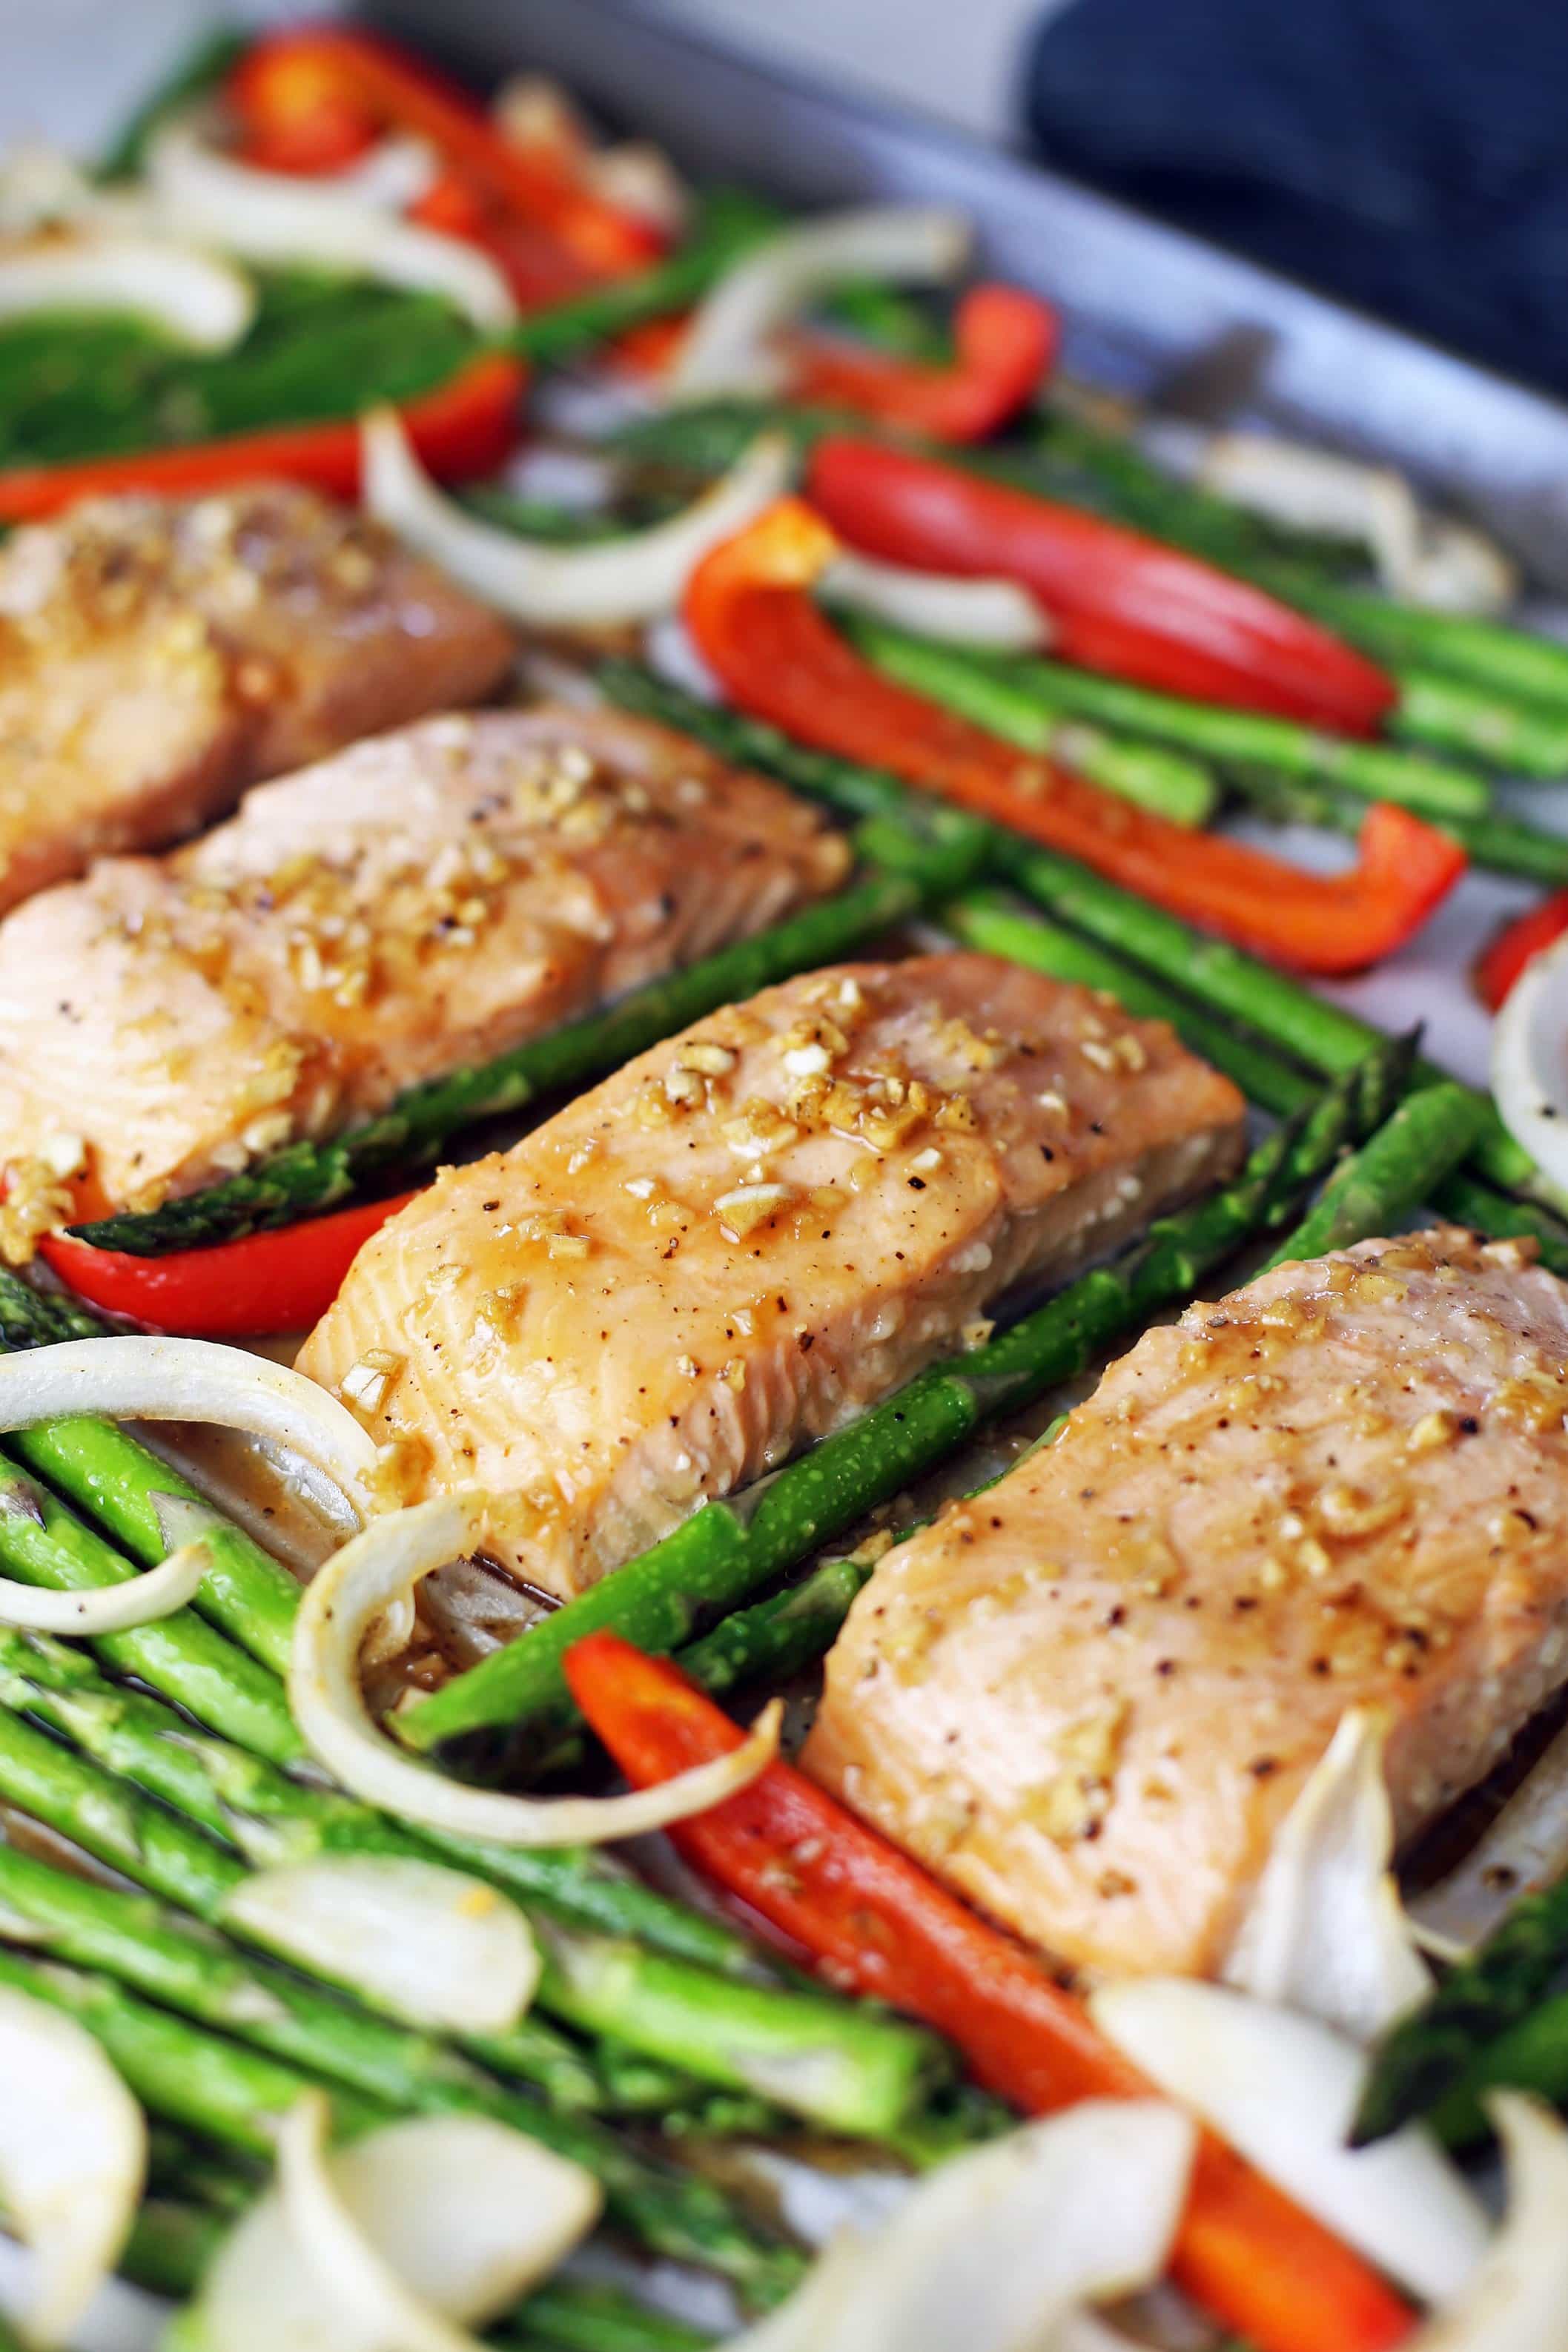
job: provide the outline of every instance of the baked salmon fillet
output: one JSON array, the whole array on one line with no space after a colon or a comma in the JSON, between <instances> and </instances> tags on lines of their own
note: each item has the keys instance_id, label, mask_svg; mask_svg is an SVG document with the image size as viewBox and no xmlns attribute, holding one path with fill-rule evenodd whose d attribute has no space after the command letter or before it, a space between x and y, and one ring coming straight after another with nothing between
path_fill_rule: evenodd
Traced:
<instances>
[{"instance_id":1,"label":"baked salmon fillet","mask_svg":"<svg viewBox=\"0 0 1568 2352\"><path fill-rule=\"evenodd\" d=\"M673 1528L705 1498L733 1492L857 1414L934 1359L987 1332L980 1310L1022 1280L1053 1280L1236 1162L1245 1107L1230 1084L1187 1054L1166 1024L1132 1020L1108 1001L980 954L951 953L824 971L770 989L654 1048L505 1153L443 1175L365 1246L299 1359L302 1369L348 1401L384 1445L394 1492L409 1501L462 1485L491 1494L487 1549L528 1583L561 1596L580 1591Z\"/></svg>"},{"instance_id":2,"label":"baked salmon fillet","mask_svg":"<svg viewBox=\"0 0 1568 2352\"><path fill-rule=\"evenodd\" d=\"M434 717L254 792L228 824L168 856L101 861L84 880L40 894L0 922L0 1162L8 1171L6 1246L25 1244L28 1203L88 1204L145 1207L235 1170L298 1136L328 1132L376 1111L411 1083L486 1058L769 923L839 884L851 859L847 842L779 787L724 764L658 726L614 713L543 707Z\"/></svg>"},{"instance_id":3,"label":"baked salmon fillet","mask_svg":"<svg viewBox=\"0 0 1568 2352\"><path fill-rule=\"evenodd\" d=\"M507 671L512 635L495 615L376 526L303 488L263 484L178 502L134 495L83 502L59 520L20 530L0 552L0 911L106 853L159 846L226 810L252 782L323 756L357 738L489 693Z\"/></svg>"},{"instance_id":4,"label":"baked salmon fillet","mask_svg":"<svg viewBox=\"0 0 1568 2352\"><path fill-rule=\"evenodd\" d=\"M825 1695L804 1759L812 1773L982 1908L1065 1961L1095 1972L1215 1971L1222 1964L1276 1830L1350 1706L1387 1710L1387 1770L1398 1832L1408 1835L1482 1776L1568 1670L1568 1289L1512 1242L1490 1245L1449 1228L1283 1267L1140 1339L1048 1447L883 1559L828 1660Z\"/></svg>"}]
</instances>

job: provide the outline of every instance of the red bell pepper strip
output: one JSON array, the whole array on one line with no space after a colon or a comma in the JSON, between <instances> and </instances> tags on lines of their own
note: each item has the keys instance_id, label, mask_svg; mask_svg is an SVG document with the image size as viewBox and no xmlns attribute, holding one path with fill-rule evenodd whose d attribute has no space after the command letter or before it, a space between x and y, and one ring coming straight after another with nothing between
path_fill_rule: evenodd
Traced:
<instances>
[{"instance_id":1,"label":"red bell pepper strip","mask_svg":"<svg viewBox=\"0 0 1568 2352\"><path fill-rule=\"evenodd\" d=\"M1186 830L1029 756L886 678L861 658L811 602L810 589L839 548L832 533L809 506L790 499L706 557L688 583L685 615L698 651L740 708L820 749L888 770L1048 845L1187 919L1288 967L1322 973L1350 972L1375 962L1405 942L1465 869L1464 855L1448 837L1400 808L1375 804L1363 824L1357 865L1332 877L1308 874L1234 841Z\"/></svg>"},{"instance_id":2,"label":"red bell pepper strip","mask_svg":"<svg viewBox=\"0 0 1568 2352\"><path fill-rule=\"evenodd\" d=\"M1345 732L1370 734L1395 703L1397 690L1381 671L1322 627L1254 587L1145 536L1083 511L895 447L840 435L820 441L811 457L805 493L846 541L872 554L921 570L1012 578L1034 593L1053 625L1053 648L1063 660L1193 698L1265 711Z\"/></svg>"},{"instance_id":3,"label":"red bell pepper strip","mask_svg":"<svg viewBox=\"0 0 1568 2352\"><path fill-rule=\"evenodd\" d=\"M954 319L955 360L949 365L933 365L866 350L838 340L803 336L792 345L791 396L799 400L844 407L942 441L968 442L983 438L1004 425L1031 399L1051 370L1059 340L1059 320L1051 307L1035 296L1004 285L988 284L972 289L959 302Z\"/></svg>"},{"instance_id":4,"label":"red bell pepper strip","mask_svg":"<svg viewBox=\"0 0 1568 2352\"><path fill-rule=\"evenodd\" d=\"M800 1770L778 1761L734 1799L675 1825L669 1834L686 1861L805 1950L834 1984L884 2000L939 2029L961 2049L980 2083L1030 2113L1043 2114L1084 2098L1150 2095L1146 2083L1098 2032L1082 2002L1057 1984L1022 1948L985 1922ZM1267 2352L1375 2352L1406 2338L1415 2324L1409 2309L1345 2246L1210 2134L1203 2134L1173 2260L1173 2277L1219 2319ZM743 1736L725 1714L667 1660L651 1658L609 1632L576 1643L563 1663L571 1695L632 1786L645 1787L733 1750Z\"/></svg>"},{"instance_id":5,"label":"red bell pepper strip","mask_svg":"<svg viewBox=\"0 0 1568 2352\"><path fill-rule=\"evenodd\" d=\"M1568 890L1552 895L1502 927L1491 939L1475 961L1471 974L1476 990L1483 1003L1493 1013L1499 1011L1530 961L1568 931Z\"/></svg>"},{"instance_id":6,"label":"red bell pepper strip","mask_svg":"<svg viewBox=\"0 0 1568 2352\"><path fill-rule=\"evenodd\" d=\"M594 271L549 232L497 201L483 185L460 173L445 170L408 209L410 220L480 247L498 267L520 306L527 311L570 299L601 280L602 273Z\"/></svg>"},{"instance_id":7,"label":"red bell pepper strip","mask_svg":"<svg viewBox=\"0 0 1568 2352\"><path fill-rule=\"evenodd\" d=\"M81 1297L98 1308L192 1338L238 1339L305 1328L314 1325L333 1301L361 1245L414 1196L406 1192L279 1229L156 1258L102 1249L62 1233L44 1236L39 1251L52 1270Z\"/></svg>"},{"instance_id":8,"label":"red bell pepper strip","mask_svg":"<svg viewBox=\"0 0 1568 2352\"><path fill-rule=\"evenodd\" d=\"M256 478L285 478L350 499L359 494L361 457L359 422L349 417L267 429L234 436L52 465L0 469L0 522L14 523L52 516L85 497L135 490L179 495L217 490ZM525 371L518 361L493 353L475 360L443 386L407 404L401 412L411 439L427 470L452 482L494 472L515 443Z\"/></svg>"},{"instance_id":9,"label":"red bell pepper strip","mask_svg":"<svg viewBox=\"0 0 1568 2352\"><path fill-rule=\"evenodd\" d=\"M248 138L267 141L269 122L319 108L329 94L340 107L361 110L378 126L414 133L434 147L448 170L515 215L543 230L596 275L612 276L644 267L663 247L653 226L607 202L589 186L561 151L528 149L510 142L475 99L394 45L357 27L319 26L283 32L258 41L232 75L227 91Z\"/></svg>"},{"instance_id":10,"label":"red bell pepper strip","mask_svg":"<svg viewBox=\"0 0 1568 2352\"><path fill-rule=\"evenodd\" d=\"M345 84L336 64L308 45L261 42L247 49L230 72L225 94L240 127L239 151L244 160L261 168L309 176L336 173L357 160L374 144L379 131L375 110Z\"/></svg>"}]
</instances>

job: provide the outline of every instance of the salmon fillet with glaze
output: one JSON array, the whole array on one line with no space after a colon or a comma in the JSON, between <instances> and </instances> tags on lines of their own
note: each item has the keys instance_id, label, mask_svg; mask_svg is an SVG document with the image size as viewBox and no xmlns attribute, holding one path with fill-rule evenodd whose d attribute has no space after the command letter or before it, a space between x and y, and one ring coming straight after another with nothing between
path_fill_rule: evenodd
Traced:
<instances>
[{"instance_id":1,"label":"salmon fillet with glaze","mask_svg":"<svg viewBox=\"0 0 1568 2352\"><path fill-rule=\"evenodd\" d=\"M255 792L230 823L167 858L104 861L84 880L40 895L0 922L0 1161L11 1170L11 1222L66 1174L80 1178L84 1198L143 1206L225 1173L301 1134L320 1133L375 1112L411 1083L488 1057L767 925L841 882L852 852L813 811L766 780L732 770L667 730L619 714L546 708L433 718Z\"/></svg>"},{"instance_id":2,"label":"salmon fillet with glaze","mask_svg":"<svg viewBox=\"0 0 1568 2352\"><path fill-rule=\"evenodd\" d=\"M774 987L646 1054L503 1155L449 1171L367 1244L298 1361L356 1408L384 1446L404 1500L470 1485L493 1495L487 1549L528 1582L563 1596L582 1589L671 1529L705 1498L735 1492L959 1345L983 1307L1023 1279L1054 1280L1236 1161L1244 1110L1235 1088L1186 1052L1166 1024L1131 1020L1107 1000L982 955L955 953L828 971Z\"/></svg>"},{"instance_id":3,"label":"salmon fillet with glaze","mask_svg":"<svg viewBox=\"0 0 1568 2352\"><path fill-rule=\"evenodd\" d=\"M507 673L512 635L495 615L373 524L300 488L263 484L180 502L131 496L86 501L59 520L20 530L0 552L0 911L107 853L158 846L224 812L256 781L323 756L361 736L490 692Z\"/></svg>"},{"instance_id":4,"label":"salmon fillet with glaze","mask_svg":"<svg viewBox=\"0 0 1568 2352\"><path fill-rule=\"evenodd\" d=\"M1568 1289L1513 1243L1489 1245L1446 1229L1282 1268L1139 1339L1050 1447L886 1556L860 1596L828 1663L825 1696L803 1760L815 1776L990 1915L1067 1961L1102 1972L1214 1972L1221 1966L1277 1829L1350 1706L1387 1709L1387 1773L1400 1836L1411 1833L1485 1774L1568 1668Z\"/></svg>"}]
</instances>

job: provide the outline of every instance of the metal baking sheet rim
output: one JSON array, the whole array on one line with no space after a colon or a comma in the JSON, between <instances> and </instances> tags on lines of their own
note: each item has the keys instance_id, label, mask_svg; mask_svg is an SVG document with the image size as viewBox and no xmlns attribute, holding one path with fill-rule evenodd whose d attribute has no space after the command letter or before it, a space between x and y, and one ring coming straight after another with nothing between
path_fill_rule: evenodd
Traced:
<instances>
[{"instance_id":1,"label":"metal baking sheet rim","mask_svg":"<svg viewBox=\"0 0 1568 2352\"><path fill-rule=\"evenodd\" d=\"M1057 298L1067 312L1069 364L1089 376L1137 390L1238 329L1262 329L1274 338L1253 406L1257 415L1397 463L1473 509L1511 542L1543 584L1568 593L1568 408L946 126L857 93L851 96L727 50L663 17L597 0L378 0L362 12L488 79L526 65L554 72L606 116L666 145L695 172L747 180L788 199L819 204L879 196L954 203L977 220L992 266Z\"/></svg>"}]
</instances>

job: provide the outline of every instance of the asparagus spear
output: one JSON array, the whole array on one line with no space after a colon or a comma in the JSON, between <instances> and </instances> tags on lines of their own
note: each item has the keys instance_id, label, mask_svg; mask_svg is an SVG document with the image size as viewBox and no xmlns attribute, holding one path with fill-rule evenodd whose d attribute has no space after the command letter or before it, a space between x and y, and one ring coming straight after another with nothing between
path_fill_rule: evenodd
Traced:
<instances>
[{"instance_id":1,"label":"asparagus spear","mask_svg":"<svg viewBox=\"0 0 1568 2352\"><path fill-rule=\"evenodd\" d=\"M393 1168L429 1163L458 1129L476 1120L517 1110L545 1093L601 1076L713 1009L817 963L827 962L916 910L921 893L907 877L873 873L850 888L635 992L608 1009L532 1040L489 1062L412 1087L378 1117L324 1142L304 1138L233 1178L147 1213L117 1215L74 1228L80 1237L107 1248L157 1256L277 1226L332 1205Z\"/></svg>"},{"instance_id":2,"label":"asparagus spear","mask_svg":"<svg viewBox=\"0 0 1568 2352\"><path fill-rule=\"evenodd\" d=\"M1462 1159L1479 1127L1482 1106L1471 1091L1451 1081L1419 1088L1400 1103L1382 1127L1333 1172L1305 1219L1267 1261L1268 1267L1325 1255L1361 1240L1396 1230L1428 1199L1445 1173Z\"/></svg>"},{"instance_id":3,"label":"asparagus spear","mask_svg":"<svg viewBox=\"0 0 1568 2352\"><path fill-rule=\"evenodd\" d=\"M1540 779L1557 779L1568 773L1568 710L1542 709L1500 698L1494 690L1421 667L1400 667L1396 673L1400 697L1387 721L1389 733L1460 754L1516 773Z\"/></svg>"},{"instance_id":4,"label":"asparagus spear","mask_svg":"<svg viewBox=\"0 0 1568 2352\"><path fill-rule=\"evenodd\" d=\"M1336 626L1343 634L1381 659L1467 679L1526 705L1560 713L1568 701L1568 646L1498 623L1400 604L1374 593L1333 583L1286 565L1263 572L1263 583Z\"/></svg>"},{"instance_id":5,"label":"asparagus spear","mask_svg":"<svg viewBox=\"0 0 1568 2352\"><path fill-rule=\"evenodd\" d=\"M1462 845L1473 863L1493 871L1562 887L1568 884L1568 837L1490 812L1481 816L1441 815L1429 819ZM1286 779L1246 762L1228 766L1227 777L1245 797L1278 823L1302 822L1322 824L1355 836L1364 819L1365 807L1335 787L1302 780Z\"/></svg>"},{"instance_id":6,"label":"asparagus spear","mask_svg":"<svg viewBox=\"0 0 1568 2352\"><path fill-rule=\"evenodd\" d=\"M1282 1059L1228 1023L1219 1022L1183 994L1092 942L1020 909L1001 892L973 892L944 909L944 922L970 945L1019 961L1058 978L1104 990L1134 1013L1168 1020L1188 1045L1231 1078L1253 1102L1279 1117L1295 1116L1312 1097L1315 1087L1297 1065ZM1431 1204L1448 1218L1497 1238L1520 1237L1536 1241L1542 1264L1568 1277L1568 1231L1546 1211L1503 1194L1461 1170L1451 1171L1430 1188Z\"/></svg>"},{"instance_id":7,"label":"asparagus spear","mask_svg":"<svg viewBox=\"0 0 1568 2352\"><path fill-rule=\"evenodd\" d=\"M695 230L678 252L653 267L526 316L508 334L508 346L538 366L562 366L581 358L598 345L645 321L679 313L696 300L747 247L770 233L779 221L776 210L747 191L725 187L707 194Z\"/></svg>"},{"instance_id":8,"label":"asparagus spear","mask_svg":"<svg viewBox=\"0 0 1568 2352\"><path fill-rule=\"evenodd\" d=\"M852 614L839 614L840 624L858 647L883 672L1019 747L1062 764L1112 792L1187 826L1201 826L1215 812L1219 790L1208 768L1161 745L1129 740L1070 714L1009 674L998 662L975 659L972 649L944 645Z\"/></svg>"},{"instance_id":9,"label":"asparagus spear","mask_svg":"<svg viewBox=\"0 0 1568 2352\"><path fill-rule=\"evenodd\" d=\"M549 2347L551 2352L704 2352L714 2339L674 2317L639 2303L612 2287L557 2279L537 2289L500 2334L499 2341L515 2347Z\"/></svg>"},{"instance_id":10,"label":"asparagus spear","mask_svg":"<svg viewBox=\"0 0 1568 2352\"><path fill-rule=\"evenodd\" d=\"M157 1702L107 1687L56 1644L0 1633L0 1786L10 1801L157 1895L215 1926L247 1866L329 1852L415 1855L425 1850L418 1837L351 1801L301 1788L168 1719ZM743 1984L683 1957L652 1952L628 1934L580 1943L584 1923L559 1907L538 2001L552 2013L731 2089L771 2095L776 2085L818 2121L862 2137L883 2137L902 2123L936 2062L936 2045L917 2030L884 2021L861 2006L768 1981ZM510 2036L468 2039L466 2047L487 2065L532 2077L554 2068L554 2036L540 2052L538 2026L528 2018ZM16 1716L26 1707L79 1749L58 1748ZM601 1949L613 1956L614 1977L588 1975ZM469 1859L465 1841L442 1841L448 1860ZM494 1848L472 1850L486 1875ZM127 1784L133 1780L164 1801L158 1805ZM686 2067L690 2051L702 2051L702 2066ZM246 1858L214 1844L214 1834ZM118 1966L97 1952L93 1965Z\"/></svg>"},{"instance_id":11,"label":"asparagus spear","mask_svg":"<svg viewBox=\"0 0 1568 2352\"><path fill-rule=\"evenodd\" d=\"M526 1727L538 1707L552 1717L564 1697L560 1659L580 1635L607 1624L644 1648L668 1652L687 1640L700 1614L725 1612L961 1445L983 1419L1020 1406L1078 1370L1123 1328L1189 1294L1204 1271L1256 1233L1277 1225L1346 1142L1376 1127L1403 1089L1406 1053L1386 1042L1347 1079L1330 1089L1312 1113L1263 1145L1238 1180L1182 1213L1157 1221L1136 1248L1071 1285L1049 1304L974 1353L936 1365L744 1497L709 1501L658 1544L556 1612L520 1640L402 1711L395 1727L410 1745L424 1752L455 1736L497 1726Z\"/></svg>"},{"instance_id":12,"label":"asparagus spear","mask_svg":"<svg viewBox=\"0 0 1568 2352\"><path fill-rule=\"evenodd\" d=\"M150 2292L176 2299L192 2293L220 2244L226 2225L217 2212L159 2196L146 2198L138 2210L130 2237L117 2264L124 2277Z\"/></svg>"}]
</instances>

